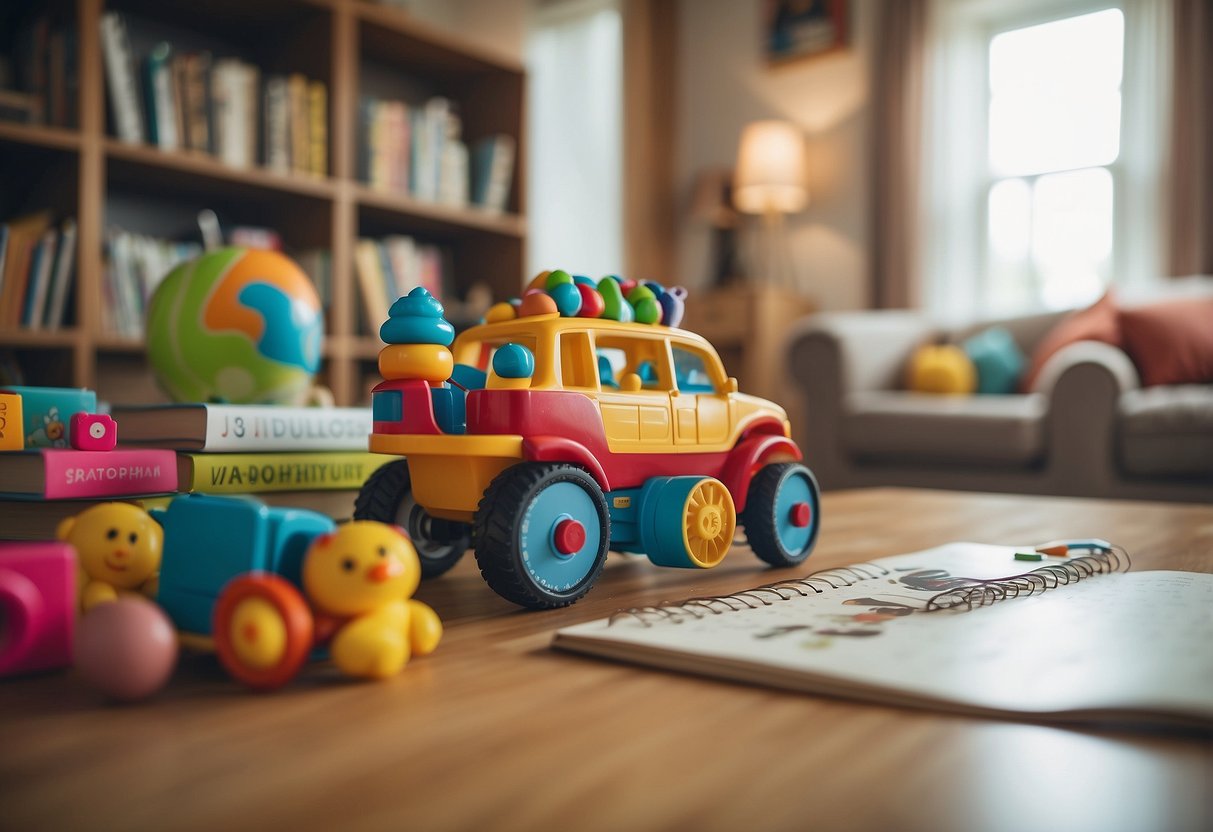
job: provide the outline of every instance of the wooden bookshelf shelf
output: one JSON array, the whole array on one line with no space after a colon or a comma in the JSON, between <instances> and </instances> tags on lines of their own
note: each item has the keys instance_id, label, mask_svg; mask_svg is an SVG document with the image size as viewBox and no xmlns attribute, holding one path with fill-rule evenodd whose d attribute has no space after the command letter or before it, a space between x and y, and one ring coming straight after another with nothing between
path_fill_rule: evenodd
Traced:
<instances>
[{"instance_id":1,"label":"wooden bookshelf shelf","mask_svg":"<svg viewBox=\"0 0 1213 832\"><path fill-rule=\"evenodd\" d=\"M124 400L157 395L143 357L144 341L104 331L102 311L105 287L104 245L108 226L158 237L185 234L200 209L213 207L223 223L274 227L290 252L328 251L331 288L321 381L330 386L339 405L359 403L366 396L365 372L382 347L376 336L359 330L361 304L354 255L359 238L409 235L420 244L440 244L451 266L453 289L461 298L473 283L486 281L501 299L521 292L527 229L523 188L525 72L521 63L412 18L406 11L361 0L67 0L53 4L54 23L74 28L78 77L74 129L0 122L0 221L48 208L57 219L75 217L78 229L74 296L66 319L73 327L56 331L0 330L0 351L13 351L34 383L96 387L101 396ZM299 73L323 83L327 91L327 176L231 166L208 154L119 141L110 111L101 19L112 10L129 22L136 66L156 42L165 41L182 52L208 50L216 59L232 56L259 68L261 75ZM373 188L358 180L359 102L386 84L389 95L421 106L428 96L448 96L460 118L467 143L504 133L517 142L512 184L505 214L445 205Z\"/></svg>"},{"instance_id":2,"label":"wooden bookshelf shelf","mask_svg":"<svg viewBox=\"0 0 1213 832\"><path fill-rule=\"evenodd\" d=\"M402 219L414 222L419 230L451 236L456 236L470 232L480 232L521 239L526 235L526 224L523 218L514 214L491 212L474 208L460 208L416 199L404 194L379 190L359 183L353 187L358 206L368 214L389 220Z\"/></svg>"},{"instance_id":3,"label":"wooden bookshelf shelf","mask_svg":"<svg viewBox=\"0 0 1213 832\"><path fill-rule=\"evenodd\" d=\"M335 199L338 187L330 179L301 174L284 174L257 167L241 168L226 164L212 156L200 152L166 151L151 146L128 144L112 138L104 142L105 155L113 167L117 167L130 174L122 179L138 179L152 173L160 177L160 184L167 187L180 186L208 190L222 189L225 193L233 193L237 190L269 192L290 196L305 196L323 199Z\"/></svg>"},{"instance_id":4,"label":"wooden bookshelf shelf","mask_svg":"<svg viewBox=\"0 0 1213 832\"><path fill-rule=\"evenodd\" d=\"M0 143L16 144L67 151L80 151L82 140L79 131L55 127L0 122Z\"/></svg>"}]
</instances>

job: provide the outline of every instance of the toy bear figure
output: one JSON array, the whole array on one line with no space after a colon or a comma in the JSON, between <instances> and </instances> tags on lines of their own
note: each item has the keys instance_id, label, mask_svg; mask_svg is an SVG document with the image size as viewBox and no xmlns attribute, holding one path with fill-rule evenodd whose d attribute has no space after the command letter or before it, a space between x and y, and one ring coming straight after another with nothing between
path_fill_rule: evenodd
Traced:
<instances>
[{"instance_id":1,"label":"toy bear figure","mask_svg":"<svg viewBox=\"0 0 1213 832\"><path fill-rule=\"evenodd\" d=\"M157 578L162 556L163 534L161 527L142 509L128 503L104 503L92 507L73 517L65 519L58 526L56 536L75 548L81 573L80 588L81 611L87 611L98 603L116 600L120 594L137 592L150 596L155 595Z\"/></svg>"},{"instance_id":2,"label":"toy bear figure","mask_svg":"<svg viewBox=\"0 0 1213 832\"><path fill-rule=\"evenodd\" d=\"M347 676L382 679L399 673L413 653L424 656L434 650L443 633L440 619L430 607L411 598L420 581L420 564L414 547L400 528L372 521L355 521L344 524L336 532L316 538L306 554L303 567L303 582L308 597L319 613L340 619L330 645L332 660Z\"/></svg>"}]
</instances>

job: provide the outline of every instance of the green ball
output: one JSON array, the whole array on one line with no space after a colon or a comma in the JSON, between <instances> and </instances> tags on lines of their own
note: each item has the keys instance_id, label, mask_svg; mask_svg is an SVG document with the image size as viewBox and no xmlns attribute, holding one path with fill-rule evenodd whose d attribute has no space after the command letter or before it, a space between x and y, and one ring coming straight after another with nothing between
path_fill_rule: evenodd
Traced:
<instances>
[{"instance_id":1,"label":"green ball","mask_svg":"<svg viewBox=\"0 0 1213 832\"><path fill-rule=\"evenodd\" d=\"M549 291L558 285L574 283L573 277L566 271L562 270L553 270L547 277L545 284L545 289Z\"/></svg>"},{"instance_id":2,"label":"green ball","mask_svg":"<svg viewBox=\"0 0 1213 832\"><path fill-rule=\"evenodd\" d=\"M292 260L277 252L230 247L213 251L177 266L161 282L150 301L146 332L148 358L161 385L175 401L274 404L299 404L307 397L320 362L323 333L323 311L312 281Z\"/></svg>"}]
</instances>

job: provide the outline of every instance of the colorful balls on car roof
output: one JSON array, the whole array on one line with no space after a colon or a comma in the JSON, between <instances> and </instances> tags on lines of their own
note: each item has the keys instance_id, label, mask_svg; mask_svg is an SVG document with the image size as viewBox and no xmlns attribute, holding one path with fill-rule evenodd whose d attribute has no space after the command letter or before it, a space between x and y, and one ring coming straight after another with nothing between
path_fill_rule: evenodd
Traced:
<instances>
[{"instance_id":1,"label":"colorful balls on car roof","mask_svg":"<svg viewBox=\"0 0 1213 832\"><path fill-rule=\"evenodd\" d=\"M637 281L610 274L597 282L583 275L573 275L563 269L539 272L529 283L521 299L515 298L496 304L489 309L484 318L484 323L497 323L523 317L558 314L563 317L603 318L617 321L676 327L680 325L684 314L687 289L680 287L667 288L655 281Z\"/></svg>"}]
</instances>

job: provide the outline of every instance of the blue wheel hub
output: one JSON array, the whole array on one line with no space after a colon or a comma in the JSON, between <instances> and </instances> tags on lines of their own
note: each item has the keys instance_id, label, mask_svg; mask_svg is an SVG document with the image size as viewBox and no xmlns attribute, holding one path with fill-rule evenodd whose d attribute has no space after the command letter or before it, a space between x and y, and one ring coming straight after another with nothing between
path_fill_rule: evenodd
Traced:
<instances>
[{"instance_id":1,"label":"blue wheel hub","mask_svg":"<svg viewBox=\"0 0 1213 832\"><path fill-rule=\"evenodd\" d=\"M538 584L548 591L565 592L575 587L589 575L594 568L601 541L602 532L599 514L594 502L584 489L573 483L558 482L542 490L532 499L523 516L518 535L523 565ZM564 552L558 544L557 528L570 520L577 521L584 529L584 542L573 551Z\"/></svg>"},{"instance_id":2,"label":"blue wheel hub","mask_svg":"<svg viewBox=\"0 0 1213 832\"><path fill-rule=\"evenodd\" d=\"M801 470L795 470L780 484L775 501L775 526L780 543L788 553L798 554L807 549L814 537L819 511L816 493L807 474Z\"/></svg>"}]
</instances>

